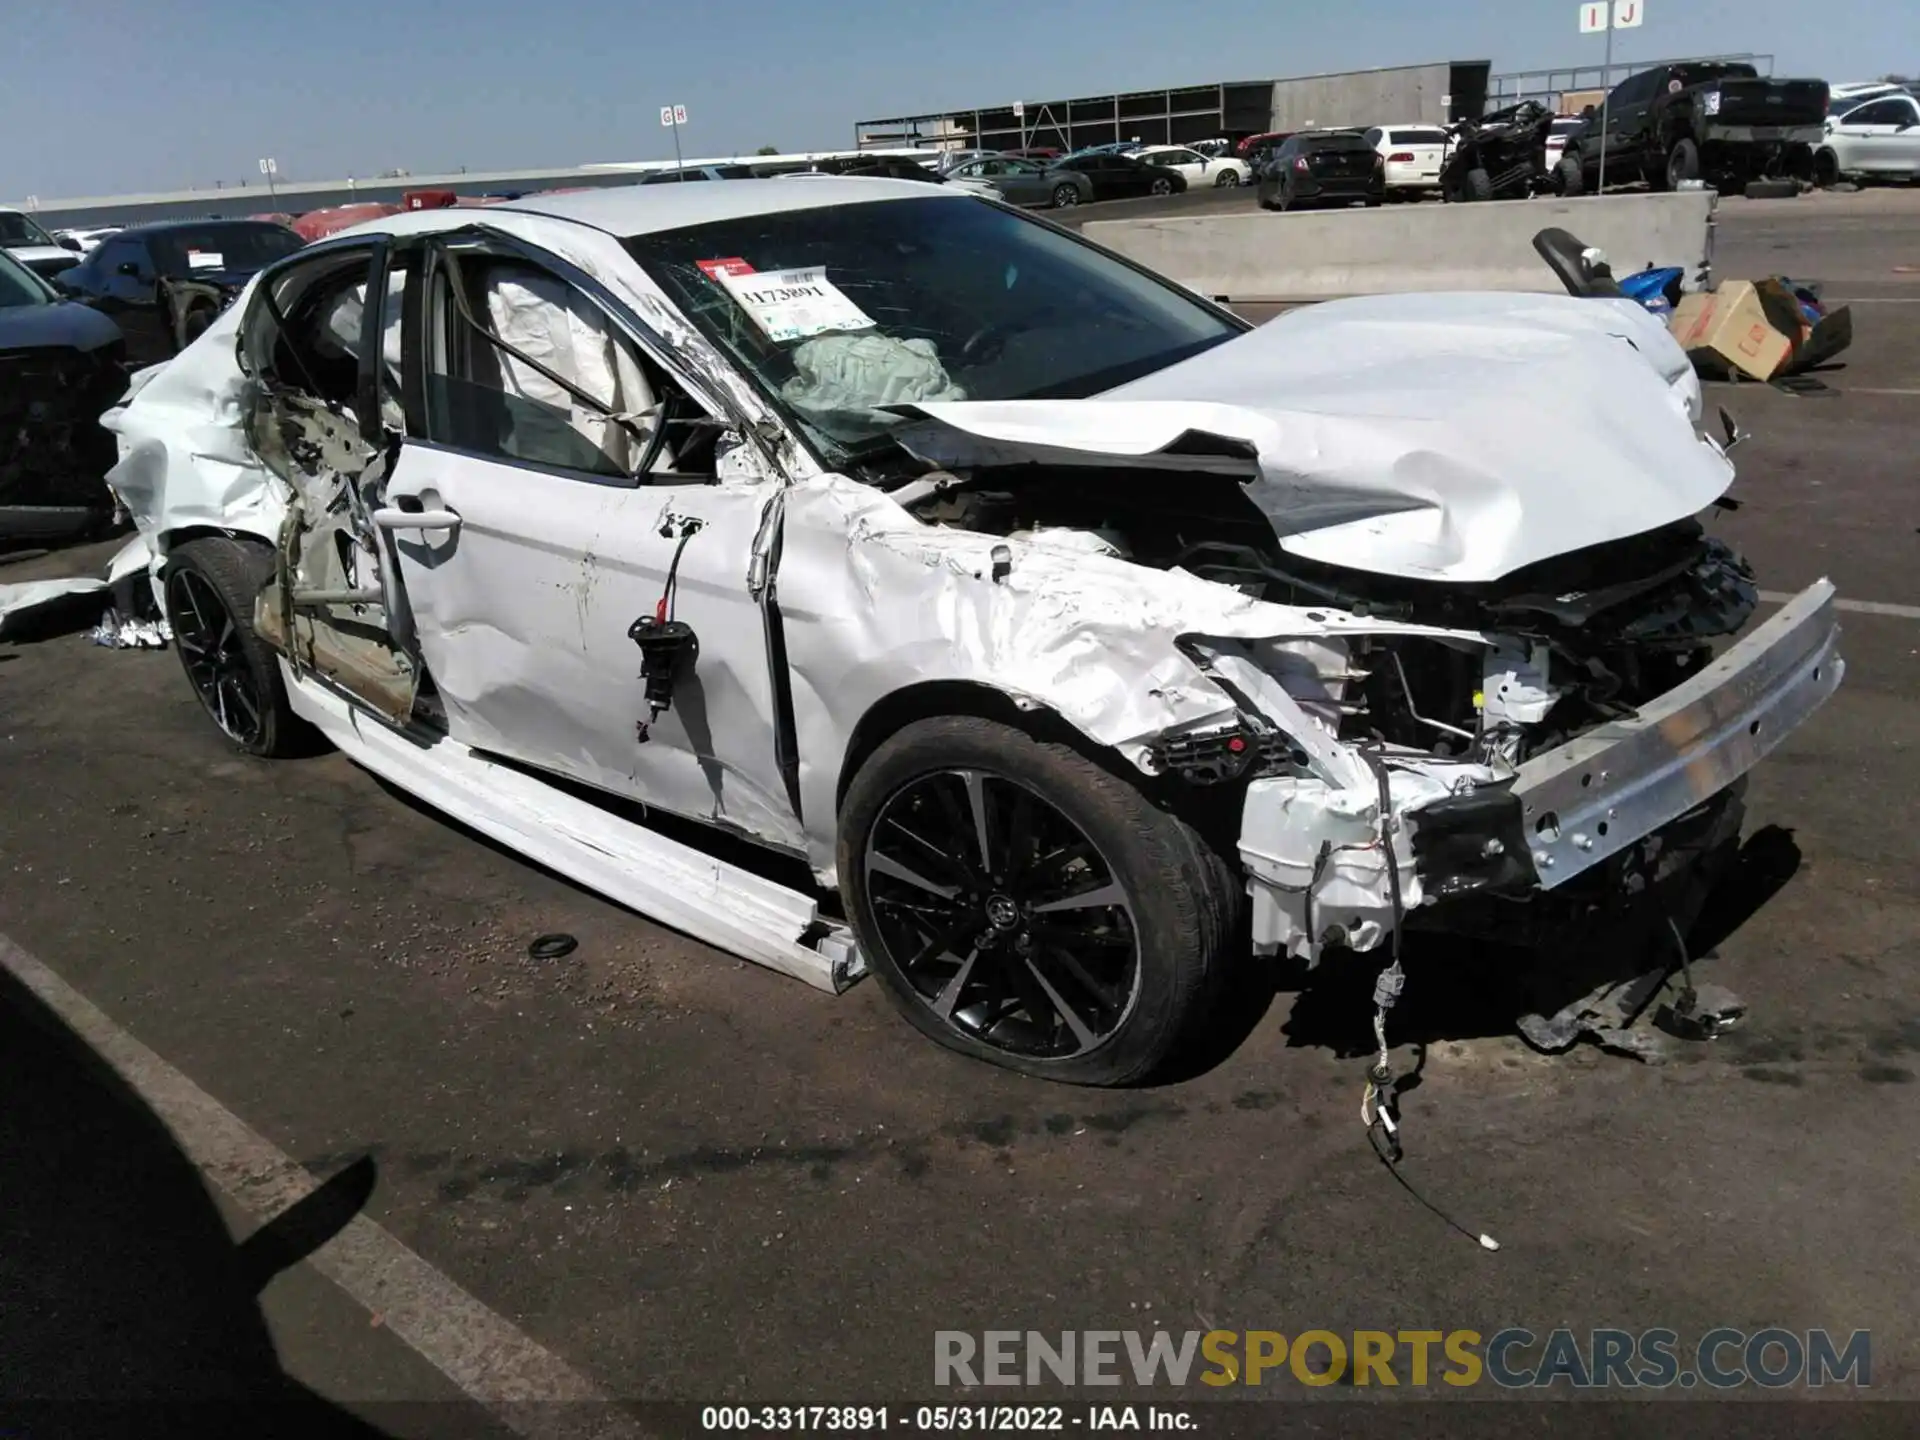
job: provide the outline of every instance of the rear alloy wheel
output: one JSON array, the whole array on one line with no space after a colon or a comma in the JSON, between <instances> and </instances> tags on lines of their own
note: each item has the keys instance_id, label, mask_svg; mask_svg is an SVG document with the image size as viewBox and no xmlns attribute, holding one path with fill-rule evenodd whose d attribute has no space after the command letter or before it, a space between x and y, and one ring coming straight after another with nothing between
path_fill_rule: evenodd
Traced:
<instances>
[{"instance_id":1,"label":"rear alloy wheel","mask_svg":"<svg viewBox=\"0 0 1920 1440\"><path fill-rule=\"evenodd\" d=\"M1230 188L1237 187L1241 182L1238 172L1229 168L1222 170L1215 183L1216 188Z\"/></svg>"},{"instance_id":2,"label":"rear alloy wheel","mask_svg":"<svg viewBox=\"0 0 1920 1440\"><path fill-rule=\"evenodd\" d=\"M849 789L841 818L840 875L863 950L890 999L914 1026L950 1049L1012 1069L1070 1083L1116 1085L1144 1079L1169 1055L1211 998L1235 905L1232 880L1193 830L1151 804L1130 784L1075 752L994 721L957 715L916 722L892 737L862 766Z\"/></svg>"},{"instance_id":3,"label":"rear alloy wheel","mask_svg":"<svg viewBox=\"0 0 1920 1440\"><path fill-rule=\"evenodd\" d=\"M179 349L184 350L210 328L217 317L212 308L202 305L189 309L181 319L179 335Z\"/></svg>"},{"instance_id":4,"label":"rear alloy wheel","mask_svg":"<svg viewBox=\"0 0 1920 1440\"><path fill-rule=\"evenodd\" d=\"M206 713L235 746L258 757L304 753L314 748L315 733L291 710L274 653L252 628L253 601L274 572L273 553L263 545L248 545L219 536L183 544L172 556L163 583L167 617L185 673Z\"/></svg>"},{"instance_id":5,"label":"rear alloy wheel","mask_svg":"<svg viewBox=\"0 0 1920 1440\"><path fill-rule=\"evenodd\" d=\"M1165 196L1172 194L1172 182L1164 178L1156 178L1151 183L1151 193L1156 196Z\"/></svg>"},{"instance_id":6,"label":"rear alloy wheel","mask_svg":"<svg viewBox=\"0 0 1920 1440\"><path fill-rule=\"evenodd\" d=\"M1071 184L1063 183L1056 186L1052 194L1053 203L1056 208L1069 208L1075 206L1079 203L1079 194L1077 188Z\"/></svg>"}]
</instances>

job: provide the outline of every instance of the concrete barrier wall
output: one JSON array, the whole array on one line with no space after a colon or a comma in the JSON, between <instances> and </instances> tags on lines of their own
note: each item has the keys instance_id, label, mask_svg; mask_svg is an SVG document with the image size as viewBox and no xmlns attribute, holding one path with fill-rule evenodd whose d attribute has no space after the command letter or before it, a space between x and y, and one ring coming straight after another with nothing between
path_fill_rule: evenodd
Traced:
<instances>
[{"instance_id":1,"label":"concrete barrier wall","mask_svg":"<svg viewBox=\"0 0 1920 1440\"><path fill-rule=\"evenodd\" d=\"M1691 289L1705 284L1709 276L1714 191L1700 191L1464 204L1427 203L1286 213L1254 212L1086 222L1084 236L1201 293L1241 301L1287 301L1424 290L1559 291L1560 283L1531 246L1535 233L1556 226L1605 251L1617 276L1653 266L1682 266Z\"/></svg>"}]
</instances>

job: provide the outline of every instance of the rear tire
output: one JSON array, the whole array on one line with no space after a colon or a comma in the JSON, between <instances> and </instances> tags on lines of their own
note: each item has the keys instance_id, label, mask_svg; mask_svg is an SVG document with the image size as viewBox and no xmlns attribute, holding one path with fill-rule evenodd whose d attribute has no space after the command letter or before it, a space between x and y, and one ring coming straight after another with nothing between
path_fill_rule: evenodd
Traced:
<instances>
[{"instance_id":1,"label":"rear tire","mask_svg":"<svg viewBox=\"0 0 1920 1440\"><path fill-rule=\"evenodd\" d=\"M1221 189L1237 187L1241 182L1237 170L1227 169L1222 171L1215 183L1216 187Z\"/></svg>"},{"instance_id":2,"label":"rear tire","mask_svg":"<svg viewBox=\"0 0 1920 1440\"><path fill-rule=\"evenodd\" d=\"M1483 168L1475 168L1468 171L1464 178L1464 198L1471 202L1486 202L1494 199L1494 189L1491 175Z\"/></svg>"},{"instance_id":3,"label":"rear tire","mask_svg":"<svg viewBox=\"0 0 1920 1440\"><path fill-rule=\"evenodd\" d=\"M1813 164L1814 168L1813 181L1818 188L1830 188L1840 183L1841 175L1836 152L1830 149L1824 148L1815 153Z\"/></svg>"},{"instance_id":4,"label":"rear tire","mask_svg":"<svg viewBox=\"0 0 1920 1440\"><path fill-rule=\"evenodd\" d=\"M1699 148L1692 139L1682 138L1669 151L1664 174L1664 189L1677 190L1684 181L1700 179L1701 167Z\"/></svg>"},{"instance_id":5,"label":"rear tire","mask_svg":"<svg viewBox=\"0 0 1920 1440\"><path fill-rule=\"evenodd\" d=\"M1585 189L1585 177L1582 162L1576 154L1562 157L1557 168L1558 193L1564 198L1576 198L1582 195Z\"/></svg>"},{"instance_id":6,"label":"rear tire","mask_svg":"<svg viewBox=\"0 0 1920 1440\"><path fill-rule=\"evenodd\" d=\"M958 1053L1035 1076L1068 1083L1110 1086L1142 1081L1171 1056L1208 1012L1238 920L1238 891L1232 872L1192 827L1149 802L1138 788L1065 745L1041 741L1007 724L968 715L918 720L882 743L854 776L840 815L838 862L843 892L864 952L890 1000L920 1032ZM1094 905L1064 905L1062 901L1104 896Z\"/></svg>"},{"instance_id":7,"label":"rear tire","mask_svg":"<svg viewBox=\"0 0 1920 1440\"><path fill-rule=\"evenodd\" d=\"M1167 196L1173 193L1172 181L1162 178L1156 178L1151 182L1150 193L1155 196Z\"/></svg>"},{"instance_id":8,"label":"rear tire","mask_svg":"<svg viewBox=\"0 0 1920 1440\"><path fill-rule=\"evenodd\" d=\"M177 349L183 351L208 330L217 318L216 312L206 305L198 305L186 311L181 319L177 339Z\"/></svg>"},{"instance_id":9,"label":"rear tire","mask_svg":"<svg viewBox=\"0 0 1920 1440\"><path fill-rule=\"evenodd\" d=\"M275 573L275 556L267 546L215 536L187 542L172 553L163 581L167 616L185 673L204 710L230 742L247 753L265 758L311 753L318 745L318 734L291 710L275 652L257 635L252 622L255 599Z\"/></svg>"}]
</instances>

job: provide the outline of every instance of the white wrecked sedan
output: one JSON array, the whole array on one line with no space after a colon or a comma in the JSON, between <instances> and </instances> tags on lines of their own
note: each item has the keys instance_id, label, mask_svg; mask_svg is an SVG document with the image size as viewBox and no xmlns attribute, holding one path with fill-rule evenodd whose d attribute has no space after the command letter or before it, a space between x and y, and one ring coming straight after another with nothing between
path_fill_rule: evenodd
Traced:
<instances>
[{"instance_id":1,"label":"white wrecked sedan","mask_svg":"<svg viewBox=\"0 0 1920 1440\"><path fill-rule=\"evenodd\" d=\"M264 273L199 343L137 384L108 422L122 444L112 483L139 520L187 675L213 721L244 750L276 756L319 734L392 783L538 862L712 944L835 991L870 967L915 1026L960 1052L1061 1081L1120 1084L1147 1075L1209 1010L1228 968L1282 952L1310 960L1375 950L1415 923L1523 936L1536 921L1692 874L1739 823L1739 781L1840 682L1831 586L1820 582L1717 654L1757 607L1751 574L1692 518L1724 495L1734 474L1720 443L1699 433L1700 391L1659 322L1626 302L1531 295L1414 295L1322 304L1258 328L1073 236L994 202L898 182L823 179L814 184L632 188L393 217L311 247Z\"/></svg>"}]
</instances>

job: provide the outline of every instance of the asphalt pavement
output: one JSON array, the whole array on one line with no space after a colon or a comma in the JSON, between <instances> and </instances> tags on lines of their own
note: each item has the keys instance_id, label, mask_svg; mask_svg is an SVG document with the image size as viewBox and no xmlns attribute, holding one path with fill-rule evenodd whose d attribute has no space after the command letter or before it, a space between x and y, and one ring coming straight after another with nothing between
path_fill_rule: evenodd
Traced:
<instances>
[{"instance_id":1,"label":"asphalt pavement","mask_svg":"<svg viewBox=\"0 0 1920 1440\"><path fill-rule=\"evenodd\" d=\"M953 1331L1672 1329L1689 1342L1714 1328L1872 1331L1871 1397L1920 1400L1920 1186L1915 1186L1920 962L1920 617L1915 455L1920 443L1920 194L1887 192L1726 206L1720 272L1818 279L1855 307L1856 342L1815 399L1750 385L1709 387L1756 437L1739 450L1741 509L1715 522L1779 593L1826 576L1883 612L1845 615L1846 686L1753 777L1744 861L1713 903L1699 975L1738 990L1749 1012L1733 1033L1651 1066L1586 1047L1549 1059L1516 1040L1506 958L1416 947L1393 1038L1419 1078L1404 1100L1404 1187L1370 1151L1359 1121L1372 965L1265 977L1186 1072L1150 1089L1091 1093L1008 1076L937 1050L894 1016L873 983L834 999L663 930L440 819L335 755L261 763L231 753L198 711L173 654L98 650L77 633L0 649L0 932L100 1012L79 1026L0 974L0 1429L20 1397L252 1396L353 1434L545 1433L549 1420L483 1410L459 1367L545 1357L613 1401L903 1404L1035 1398L933 1386L934 1332ZM1462 1405L1447 1387L1315 1388L1281 1379L1205 1417L1319 1431L1646 1430L1800 1433L1911 1429L1909 1407L1741 1405L1733 1422L1678 1388L1656 1409ZM289 1156L338 1202L289 1219L228 1195L206 1145L232 1119L268 1168ZM397 1252L425 1261L450 1298L399 1336L384 1317ZM0 567L0 581L93 571L112 544ZM120 1036L152 1055L129 1084L102 1055ZM528 942L556 930L581 942L562 960L529 959ZM639 1411L654 1433L691 1433L695 1412Z\"/></svg>"}]
</instances>

